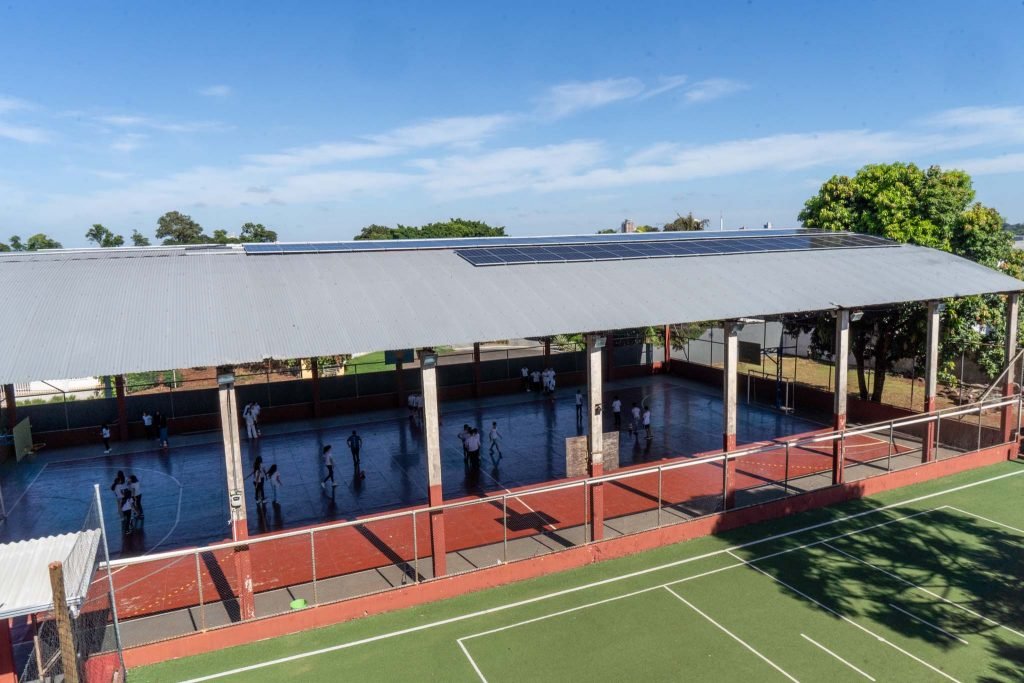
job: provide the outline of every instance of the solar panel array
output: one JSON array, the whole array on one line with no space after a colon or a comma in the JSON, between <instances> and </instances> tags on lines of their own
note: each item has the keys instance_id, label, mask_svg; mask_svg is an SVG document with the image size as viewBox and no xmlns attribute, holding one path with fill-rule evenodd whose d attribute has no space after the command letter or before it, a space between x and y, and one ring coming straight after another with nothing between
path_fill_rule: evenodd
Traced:
<instances>
[{"instance_id":1,"label":"solar panel array","mask_svg":"<svg viewBox=\"0 0 1024 683\"><path fill-rule=\"evenodd\" d=\"M629 242L590 243L550 246L531 246L458 249L455 253L475 266L511 265L533 263L556 263L738 254L791 251L798 251L897 246L894 242L873 236L850 233L809 233L735 238L724 238L697 240L689 239Z\"/></svg>"}]
</instances>

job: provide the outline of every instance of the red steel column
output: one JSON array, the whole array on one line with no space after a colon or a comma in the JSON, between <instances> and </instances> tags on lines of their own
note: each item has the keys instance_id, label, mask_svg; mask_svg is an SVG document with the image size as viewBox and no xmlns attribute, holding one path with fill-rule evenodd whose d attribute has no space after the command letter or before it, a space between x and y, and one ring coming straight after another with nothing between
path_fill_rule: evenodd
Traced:
<instances>
[{"instance_id":1,"label":"red steel column","mask_svg":"<svg viewBox=\"0 0 1024 683\"><path fill-rule=\"evenodd\" d=\"M218 394L221 426L227 477L229 506L232 524L232 537L234 541L245 541L248 537L244 483L245 476L242 463L238 417L239 413L234 384L234 376L231 368L218 368ZM233 554L236 576L239 583L238 591L240 615L243 620L255 618L255 610L251 563L248 546L238 546Z\"/></svg>"},{"instance_id":2,"label":"red steel column","mask_svg":"<svg viewBox=\"0 0 1024 683\"><path fill-rule=\"evenodd\" d=\"M1003 392L1003 397L1011 397L1018 389L1017 385L1018 377L1018 363L1011 362L1017 352L1018 319L1019 309L1019 293L1014 292L1007 295L1006 306L1006 337L1004 343L1005 356L1008 366ZM1001 431L1003 443L1009 442L1013 439L1016 422L1015 406L1011 404L1003 407L1001 413ZM1012 460L1018 456L1018 447L1011 450L1009 456ZM1019 433L1015 438L1019 440Z\"/></svg>"},{"instance_id":3,"label":"red steel column","mask_svg":"<svg viewBox=\"0 0 1024 683\"><path fill-rule=\"evenodd\" d=\"M18 675L15 668L12 639L10 633L10 620L6 619L0 619L0 683L18 683Z\"/></svg>"},{"instance_id":4,"label":"red steel column","mask_svg":"<svg viewBox=\"0 0 1024 683\"><path fill-rule=\"evenodd\" d=\"M736 450L737 406L738 331L736 324L732 322L726 322L723 327L724 345L723 390L723 451L727 453ZM729 509L735 506L736 472L736 460L728 460L724 463L723 474L724 508Z\"/></svg>"},{"instance_id":5,"label":"red steel column","mask_svg":"<svg viewBox=\"0 0 1024 683\"><path fill-rule=\"evenodd\" d=\"M428 503L430 507L443 505L442 475L440 453L439 420L436 367L436 354L430 352L422 354L420 358L424 421L424 437L428 475ZM444 516L442 511L430 512L430 529L434 577L446 575L446 550Z\"/></svg>"},{"instance_id":6,"label":"red steel column","mask_svg":"<svg viewBox=\"0 0 1024 683\"><path fill-rule=\"evenodd\" d=\"M313 417L318 419L322 414L321 397L320 376L318 358L314 357L309 359L310 364L311 378L312 409Z\"/></svg>"},{"instance_id":7,"label":"red steel column","mask_svg":"<svg viewBox=\"0 0 1024 683\"><path fill-rule=\"evenodd\" d=\"M587 398L587 421L589 460L589 476L598 477L603 476L603 419L601 415L602 397L602 350L598 345L599 335L590 334L586 335ZM591 541L603 540L604 510L603 484L590 485L590 517Z\"/></svg>"},{"instance_id":8,"label":"red steel column","mask_svg":"<svg viewBox=\"0 0 1024 683\"><path fill-rule=\"evenodd\" d=\"M115 387L118 415L118 426L119 440L123 441L127 441L129 437L125 384L125 379L123 375L117 375L115 378Z\"/></svg>"},{"instance_id":9,"label":"red steel column","mask_svg":"<svg viewBox=\"0 0 1024 683\"><path fill-rule=\"evenodd\" d=\"M16 392L13 384L8 384L3 387L5 398L5 405L7 420L7 428L9 432L12 432L17 423Z\"/></svg>"},{"instance_id":10,"label":"red steel column","mask_svg":"<svg viewBox=\"0 0 1024 683\"><path fill-rule=\"evenodd\" d=\"M835 365L834 420L833 427L835 431L841 433L845 431L847 419L848 370L849 346L849 309L839 309L835 314L834 353ZM838 438L833 441L833 464L832 481L833 485L841 484L844 479L845 456L843 438Z\"/></svg>"},{"instance_id":11,"label":"red steel column","mask_svg":"<svg viewBox=\"0 0 1024 683\"><path fill-rule=\"evenodd\" d=\"M937 380L940 317L939 302L930 300L927 304L927 327L925 369L925 384L923 412L930 413L936 410ZM935 459L935 447L936 425L932 421L925 425L925 433L922 445L922 462L929 462Z\"/></svg>"},{"instance_id":12,"label":"red steel column","mask_svg":"<svg viewBox=\"0 0 1024 683\"><path fill-rule=\"evenodd\" d=\"M480 343L473 343L473 371L474 375L473 392L473 396L478 398L480 394L481 376L481 368L480 347Z\"/></svg>"},{"instance_id":13,"label":"red steel column","mask_svg":"<svg viewBox=\"0 0 1024 683\"><path fill-rule=\"evenodd\" d=\"M671 364L671 329L670 325L664 325L664 340L663 342L664 346L663 371L665 373L670 372Z\"/></svg>"}]
</instances>

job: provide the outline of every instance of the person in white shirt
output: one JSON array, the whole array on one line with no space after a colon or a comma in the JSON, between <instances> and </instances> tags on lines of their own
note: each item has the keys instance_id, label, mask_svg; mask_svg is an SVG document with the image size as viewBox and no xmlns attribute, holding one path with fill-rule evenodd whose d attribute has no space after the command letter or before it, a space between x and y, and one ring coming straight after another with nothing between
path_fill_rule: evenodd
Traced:
<instances>
[{"instance_id":1,"label":"person in white shirt","mask_svg":"<svg viewBox=\"0 0 1024 683\"><path fill-rule=\"evenodd\" d=\"M146 411L142 412L142 421L144 426L145 436L146 438L151 440L154 438L153 427L153 416Z\"/></svg>"},{"instance_id":2,"label":"person in white shirt","mask_svg":"<svg viewBox=\"0 0 1024 683\"><path fill-rule=\"evenodd\" d=\"M248 403L245 407L242 414L245 421L247 436L250 440L258 438L256 426L256 417L254 413L254 408L252 403Z\"/></svg>"},{"instance_id":3,"label":"person in white shirt","mask_svg":"<svg viewBox=\"0 0 1024 683\"><path fill-rule=\"evenodd\" d=\"M109 454L111 451L110 441L111 433L108 425L104 423L101 428L101 436L105 449L103 454Z\"/></svg>"},{"instance_id":4,"label":"person in white shirt","mask_svg":"<svg viewBox=\"0 0 1024 683\"><path fill-rule=\"evenodd\" d=\"M276 505L278 501L278 490L282 483L282 482L278 468L276 464L272 464L266 474L267 478L271 485L272 491L272 502Z\"/></svg>"},{"instance_id":5,"label":"person in white shirt","mask_svg":"<svg viewBox=\"0 0 1024 683\"><path fill-rule=\"evenodd\" d=\"M583 408L584 404L582 392L578 389L576 393L575 399L576 413L576 419L578 423L583 421Z\"/></svg>"},{"instance_id":6,"label":"person in white shirt","mask_svg":"<svg viewBox=\"0 0 1024 683\"><path fill-rule=\"evenodd\" d=\"M252 407L252 412L254 420L254 424L256 431L257 436L261 436L261 431L259 425L259 420L261 412L261 405L257 402L253 402Z\"/></svg>"},{"instance_id":7,"label":"person in white shirt","mask_svg":"<svg viewBox=\"0 0 1024 683\"><path fill-rule=\"evenodd\" d=\"M465 441L468 459L471 467L478 470L480 466L480 450L482 441L478 430L474 428L470 428L470 432Z\"/></svg>"},{"instance_id":8,"label":"person in white shirt","mask_svg":"<svg viewBox=\"0 0 1024 683\"><path fill-rule=\"evenodd\" d=\"M497 449L499 461L502 457L502 454L500 446L501 436L496 422L492 422L491 428L489 432L489 443L490 441L489 454L493 459L494 451Z\"/></svg>"},{"instance_id":9,"label":"person in white shirt","mask_svg":"<svg viewBox=\"0 0 1024 683\"><path fill-rule=\"evenodd\" d=\"M468 444L468 440L472 432L472 430L468 424L464 424L462 431L457 435L461 443L464 457L464 462L467 462L469 457Z\"/></svg>"},{"instance_id":10,"label":"person in white shirt","mask_svg":"<svg viewBox=\"0 0 1024 683\"><path fill-rule=\"evenodd\" d=\"M321 482L321 486L324 490L326 487L326 483L329 479L332 484L332 488L338 485L334 480L334 462L331 453L332 445L326 445L323 447L322 456L324 465L327 473Z\"/></svg>"},{"instance_id":11,"label":"person in white shirt","mask_svg":"<svg viewBox=\"0 0 1024 683\"><path fill-rule=\"evenodd\" d=\"M612 408L614 424L614 428L618 430L621 429L621 411L622 403L617 395L613 397Z\"/></svg>"},{"instance_id":12,"label":"person in white shirt","mask_svg":"<svg viewBox=\"0 0 1024 683\"><path fill-rule=\"evenodd\" d=\"M540 392L542 388L541 385L541 372L537 370L533 370L531 374L532 383L535 391Z\"/></svg>"},{"instance_id":13,"label":"person in white shirt","mask_svg":"<svg viewBox=\"0 0 1024 683\"><path fill-rule=\"evenodd\" d=\"M642 421L646 434L646 438L649 442L653 438L651 428L651 411L649 406L645 406L642 415Z\"/></svg>"},{"instance_id":14,"label":"person in white shirt","mask_svg":"<svg viewBox=\"0 0 1024 683\"><path fill-rule=\"evenodd\" d=\"M634 435L638 441L639 425L640 427L641 410L635 401L633 402L631 410L631 415L630 434Z\"/></svg>"},{"instance_id":15,"label":"person in white shirt","mask_svg":"<svg viewBox=\"0 0 1024 683\"><path fill-rule=\"evenodd\" d=\"M138 519L143 519L144 517L142 502L141 486L137 476L133 474L129 478L129 487L131 495L133 496Z\"/></svg>"},{"instance_id":16,"label":"person in white shirt","mask_svg":"<svg viewBox=\"0 0 1024 683\"><path fill-rule=\"evenodd\" d=\"M524 389L528 392L530 392L530 372L527 366L525 364L521 369L522 384Z\"/></svg>"}]
</instances>

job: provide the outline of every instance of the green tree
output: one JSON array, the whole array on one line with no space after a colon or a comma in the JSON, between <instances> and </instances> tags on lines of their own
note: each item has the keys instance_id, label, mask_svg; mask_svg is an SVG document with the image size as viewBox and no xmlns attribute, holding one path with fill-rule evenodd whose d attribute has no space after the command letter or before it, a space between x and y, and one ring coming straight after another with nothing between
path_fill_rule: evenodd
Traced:
<instances>
[{"instance_id":1,"label":"green tree","mask_svg":"<svg viewBox=\"0 0 1024 683\"><path fill-rule=\"evenodd\" d=\"M1 242L0 243L0 252L7 252L11 251L11 250L10 246L5 243Z\"/></svg>"},{"instance_id":2,"label":"green tree","mask_svg":"<svg viewBox=\"0 0 1024 683\"><path fill-rule=\"evenodd\" d=\"M64 248L62 244L43 233L38 233L28 238L25 243L25 250L30 251L35 251L45 249L59 249Z\"/></svg>"},{"instance_id":3,"label":"green tree","mask_svg":"<svg viewBox=\"0 0 1024 683\"><path fill-rule=\"evenodd\" d=\"M971 203L975 196L969 175L959 170L943 170L935 165L923 171L914 164L898 163L866 165L852 177L835 176L826 181L815 196L808 199L798 217L805 227L826 230L846 230L877 235L899 242L917 244L948 251L1008 273L1021 259L1013 255L1012 235L1003 228L1003 220L994 209ZM860 398L881 401L887 372L898 359L909 358L919 359L926 330L922 304L906 304L883 310L867 310L861 320L851 324L851 352L856 360ZM997 373L1002 360L997 343L1002 332L1002 304L997 296L963 298L948 302L941 347L945 381L952 381L948 371L962 349L971 350L990 374ZM832 345L828 320L818 320L816 338L825 349ZM869 394L865 369L870 360L875 364L875 382Z\"/></svg>"},{"instance_id":4,"label":"green tree","mask_svg":"<svg viewBox=\"0 0 1024 683\"><path fill-rule=\"evenodd\" d=\"M25 246L22 242L20 236L16 235L12 235L9 239L10 245L10 249L13 251L25 251Z\"/></svg>"},{"instance_id":5,"label":"green tree","mask_svg":"<svg viewBox=\"0 0 1024 683\"><path fill-rule=\"evenodd\" d=\"M640 233L659 232L659 228L655 226L648 225L644 225L636 226L635 232Z\"/></svg>"},{"instance_id":6,"label":"green tree","mask_svg":"<svg viewBox=\"0 0 1024 683\"><path fill-rule=\"evenodd\" d=\"M685 217L677 213L677 218L670 222L665 224L663 229L665 232L674 231L697 231L706 229L709 223L709 219L698 219L693 216L691 211Z\"/></svg>"},{"instance_id":7,"label":"green tree","mask_svg":"<svg viewBox=\"0 0 1024 683\"><path fill-rule=\"evenodd\" d=\"M111 232L110 230L101 224L94 224L85 235L88 241L94 242L97 246L107 248L124 246L124 238Z\"/></svg>"},{"instance_id":8,"label":"green tree","mask_svg":"<svg viewBox=\"0 0 1024 683\"><path fill-rule=\"evenodd\" d=\"M133 230L131 238L133 245L137 247L150 246L150 242L149 238L145 236L137 230Z\"/></svg>"},{"instance_id":9,"label":"green tree","mask_svg":"<svg viewBox=\"0 0 1024 683\"><path fill-rule=\"evenodd\" d=\"M618 230L614 229L604 229L597 231L596 235L597 234L615 234L619 232Z\"/></svg>"},{"instance_id":10,"label":"green tree","mask_svg":"<svg viewBox=\"0 0 1024 683\"><path fill-rule=\"evenodd\" d=\"M278 236L275 231L267 228L261 223L246 222L242 227L240 231L239 241L243 243L271 243L278 241Z\"/></svg>"},{"instance_id":11,"label":"green tree","mask_svg":"<svg viewBox=\"0 0 1024 683\"><path fill-rule=\"evenodd\" d=\"M211 241L210 237L204 234L202 226L195 221L189 216L176 211L171 211L166 213L158 219L158 226L155 234L157 239L162 239L164 245L205 244Z\"/></svg>"},{"instance_id":12,"label":"green tree","mask_svg":"<svg viewBox=\"0 0 1024 683\"><path fill-rule=\"evenodd\" d=\"M230 244L236 244L240 242L239 238L229 235L226 230L220 229L215 229L212 235L209 239L210 242L223 245Z\"/></svg>"},{"instance_id":13,"label":"green tree","mask_svg":"<svg viewBox=\"0 0 1024 683\"><path fill-rule=\"evenodd\" d=\"M506 236L504 227L493 227L481 221L476 221L457 218L453 218L446 221L427 224L419 227L399 225L395 228L374 224L364 227L354 239L361 240L410 239L484 237Z\"/></svg>"}]
</instances>

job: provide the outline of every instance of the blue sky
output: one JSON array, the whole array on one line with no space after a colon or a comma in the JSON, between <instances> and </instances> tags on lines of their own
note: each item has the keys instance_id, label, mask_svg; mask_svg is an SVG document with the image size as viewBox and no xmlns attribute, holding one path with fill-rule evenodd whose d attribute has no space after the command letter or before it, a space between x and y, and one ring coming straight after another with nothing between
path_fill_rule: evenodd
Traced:
<instances>
[{"instance_id":1,"label":"blue sky","mask_svg":"<svg viewBox=\"0 0 1024 683\"><path fill-rule=\"evenodd\" d=\"M1017 0L977 2L457 3L8 3L0 8L0 238L45 231L70 246L84 244L84 232L96 221L126 235L134 228L151 235L160 214L173 209L189 213L207 228L233 231L250 219L277 229L283 240L348 239L366 224L417 224L459 215L506 226L512 234L577 233L617 226L624 218L657 225L688 211L732 227L763 224L793 225L804 200L832 173L851 173L864 163L900 160L965 168L974 175L979 200L998 208L1011 223L1024 220L1024 40L1024 4Z\"/></svg>"}]
</instances>

